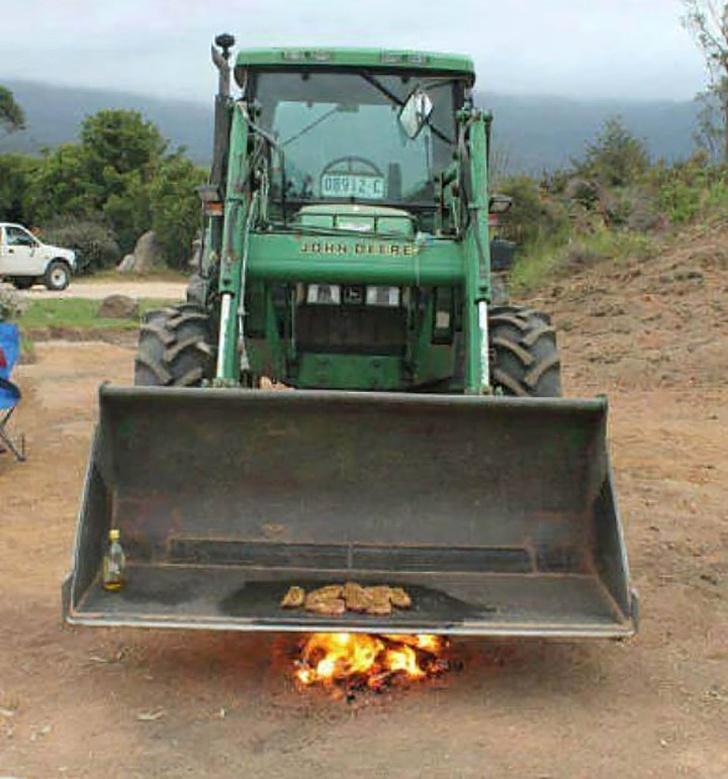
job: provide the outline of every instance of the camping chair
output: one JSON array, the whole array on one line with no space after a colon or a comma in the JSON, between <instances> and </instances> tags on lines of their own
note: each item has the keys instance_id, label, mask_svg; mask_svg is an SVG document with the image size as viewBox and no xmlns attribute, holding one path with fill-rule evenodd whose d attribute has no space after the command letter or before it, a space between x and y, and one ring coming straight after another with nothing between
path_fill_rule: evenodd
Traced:
<instances>
[{"instance_id":1,"label":"camping chair","mask_svg":"<svg viewBox=\"0 0 728 779\"><path fill-rule=\"evenodd\" d=\"M11 438L8 428L9 422L21 398L20 388L10 381L10 375L19 355L20 337L17 325L8 323L0 323L0 452L10 450L18 461L25 461L25 444L23 435L16 442Z\"/></svg>"}]
</instances>

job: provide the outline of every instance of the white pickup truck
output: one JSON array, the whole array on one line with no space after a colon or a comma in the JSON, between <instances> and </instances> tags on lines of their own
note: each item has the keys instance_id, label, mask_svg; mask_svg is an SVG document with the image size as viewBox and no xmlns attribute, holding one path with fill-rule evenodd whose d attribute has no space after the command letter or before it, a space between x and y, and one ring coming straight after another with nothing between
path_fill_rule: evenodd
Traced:
<instances>
[{"instance_id":1,"label":"white pickup truck","mask_svg":"<svg viewBox=\"0 0 728 779\"><path fill-rule=\"evenodd\" d=\"M72 250L45 244L25 228L20 225L8 223L0 223L0 278L9 281L18 289L27 289L37 283L42 283L50 290L60 291L67 287L76 268L76 253Z\"/></svg>"}]
</instances>

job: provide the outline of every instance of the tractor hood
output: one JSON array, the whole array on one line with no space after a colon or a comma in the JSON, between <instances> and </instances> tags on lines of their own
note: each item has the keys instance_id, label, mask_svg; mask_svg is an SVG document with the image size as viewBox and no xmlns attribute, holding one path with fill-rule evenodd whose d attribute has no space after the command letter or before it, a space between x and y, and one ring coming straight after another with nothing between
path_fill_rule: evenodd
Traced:
<instances>
[{"instance_id":1,"label":"tractor hood","mask_svg":"<svg viewBox=\"0 0 728 779\"><path fill-rule=\"evenodd\" d=\"M355 231L364 234L384 236L392 236L413 239L415 235L415 227L413 217L404 210L383 206L348 204L320 204L302 207L296 216L295 221L296 226L321 230L339 230L349 232Z\"/></svg>"}]
</instances>

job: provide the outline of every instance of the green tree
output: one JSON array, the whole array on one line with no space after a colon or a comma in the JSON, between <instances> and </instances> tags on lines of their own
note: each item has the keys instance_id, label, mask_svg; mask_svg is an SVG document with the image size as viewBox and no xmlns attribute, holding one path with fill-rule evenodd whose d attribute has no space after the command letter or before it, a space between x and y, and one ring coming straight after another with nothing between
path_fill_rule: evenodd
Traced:
<instances>
[{"instance_id":1,"label":"green tree","mask_svg":"<svg viewBox=\"0 0 728 779\"><path fill-rule=\"evenodd\" d=\"M22 109L15 100L12 92L7 88L0 86L0 123L6 131L11 132L18 130L24 129L26 121L24 113Z\"/></svg>"},{"instance_id":2,"label":"green tree","mask_svg":"<svg viewBox=\"0 0 728 779\"><path fill-rule=\"evenodd\" d=\"M48 221L62 215L66 215L84 218L101 211L105 197L103 188L91 178L85 150L78 144L64 144L51 151L47 151L31 180L30 209L33 219L38 222Z\"/></svg>"},{"instance_id":3,"label":"green tree","mask_svg":"<svg viewBox=\"0 0 728 779\"><path fill-rule=\"evenodd\" d=\"M90 172L96 180L104 182L108 189L123 188L124 175L133 174L140 174L148 180L152 169L158 164L167 150L168 144L154 124L145 120L139 112L126 110L104 110L86 118L81 127L80 137L90 168Z\"/></svg>"},{"instance_id":4,"label":"green tree","mask_svg":"<svg viewBox=\"0 0 728 779\"><path fill-rule=\"evenodd\" d=\"M705 59L709 75L709 82L705 91L699 94L698 98L701 102L700 128L697 139L703 148L714 153L714 141L718 139L722 160L728 164L728 2L716 2L716 0L683 0L685 11L682 22L694 39Z\"/></svg>"},{"instance_id":5,"label":"green tree","mask_svg":"<svg viewBox=\"0 0 728 779\"><path fill-rule=\"evenodd\" d=\"M151 228L151 214L149 196L149 188L150 182L146 180L150 173L128 173L123 180L123 187L108 195L102 206L102 212L107 221L113 227L120 245L125 253L131 250L139 236Z\"/></svg>"},{"instance_id":6,"label":"green tree","mask_svg":"<svg viewBox=\"0 0 728 779\"><path fill-rule=\"evenodd\" d=\"M10 154L0 155L0 221L6 221L24 223L32 222L30 206L30 194L31 182L35 171L40 164L38 159L26 154L12 153Z\"/></svg>"},{"instance_id":7,"label":"green tree","mask_svg":"<svg viewBox=\"0 0 728 779\"><path fill-rule=\"evenodd\" d=\"M59 225L67 239L77 245L92 266L108 264L114 247L122 254L130 251L141 234L153 228L170 263L181 268L189 257L191 241L199 228L200 208L196 187L205 181L206 173L184 157L183 152L167 153L168 143L153 124L134 111L106 110L86 118L81 127L80 143L64 145L52 151L47 151L31 177L29 209L34 221Z\"/></svg>"},{"instance_id":8,"label":"green tree","mask_svg":"<svg viewBox=\"0 0 728 779\"><path fill-rule=\"evenodd\" d=\"M183 268L191 256L191 244L201 227L201 207L196 188L206 182L207 172L179 154L169 157L161 164L150 186L150 194L152 218L152 228L164 251L168 264L174 267Z\"/></svg>"},{"instance_id":9,"label":"green tree","mask_svg":"<svg viewBox=\"0 0 728 779\"><path fill-rule=\"evenodd\" d=\"M119 243L124 252L131 250L139 235L150 228L152 220L148 189L164 157L168 144L154 124L143 119L141 114L135 111L105 110L87 118L81 128L81 143L90 179L100 194L99 210L104 214L116 232Z\"/></svg>"},{"instance_id":10,"label":"green tree","mask_svg":"<svg viewBox=\"0 0 728 779\"><path fill-rule=\"evenodd\" d=\"M120 110L105 110L84 119L78 144L66 144L47 154L33 184L33 202L38 219L47 220L62 216L72 216L82 220L97 220L101 214L114 231L122 252L130 251L139 235L151 227L152 217L149 201L149 187L163 161L168 144L154 124L145 120L139 112Z\"/></svg>"},{"instance_id":11,"label":"green tree","mask_svg":"<svg viewBox=\"0 0 728 779\"><path fill-rule=\"evenodd\" d=\"M575 174L587 179L594 179L603 186L612 187L622 187L631 185L649 169L650 164L649 155L645 144L627 130L619 117L610 117L605 121L602 129L593 142L587 144L584 160L574 162Z\"/></svg>"}]
</instances>

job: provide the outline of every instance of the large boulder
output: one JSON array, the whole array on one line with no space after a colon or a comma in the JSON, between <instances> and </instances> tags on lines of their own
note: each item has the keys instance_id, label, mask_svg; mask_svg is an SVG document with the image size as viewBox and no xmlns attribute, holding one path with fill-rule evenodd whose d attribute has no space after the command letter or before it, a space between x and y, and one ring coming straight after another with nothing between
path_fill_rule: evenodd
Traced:
<instances>
[{"instance_id":1,"label":"large boulder","mask_svg":"<svg viewBox=\"0 0 728 779\"><path fill-rule=\"evenodd\" d=\"M117 266L117 271L121 273L126 273L133 272L136 261L135 254L127 254L123 259Z\"/></svg>"},{"instance_id":2,"label":"large boulder","mask_svg":"<svg viewBox=\"0 0 728 779\"><path fill-rule=\"evenodd\" d=\"M125 295L118 294L114 294L103 299L97 311L97 317L102 318L125 319L139 319L139 303L134 299Z\"/></svg>"},{"instance_id":3,"label":"large boulder","mask_svg":"<svg viewBox=\"0 0 728 779\"><path fill-rule=\"evenodd\" d=\"M134 249L133 253L125 256L121 263L117 266L117 270L122 273L148 273L156 268L161 268L165 267L164 255L153 231L148 231L139 238Z\"/></svg>"},{"instance_id":4,"label":"large boulder","mask_svg":"<svg viewBox=\"0 0 728 779\"><path fill-rule=\"evenodd\" d=\"M134 267L134 271L140 273L150 272L153 268L160 268L164 267L164 255L153 231L149 231L140 236L137 242L133 253L135 258Z\"/></svg>"}]
</instances>

